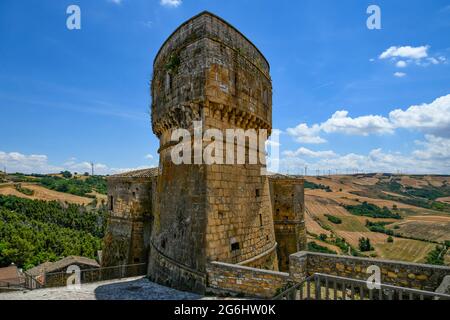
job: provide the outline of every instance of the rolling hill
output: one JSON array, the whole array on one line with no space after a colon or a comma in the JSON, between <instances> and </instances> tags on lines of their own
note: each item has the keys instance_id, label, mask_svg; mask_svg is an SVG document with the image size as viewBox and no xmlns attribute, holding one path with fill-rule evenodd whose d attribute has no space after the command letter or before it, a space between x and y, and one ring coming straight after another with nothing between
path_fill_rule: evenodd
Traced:
<instances>
[{"instance_id":1,"label":"rolling hill","mask_svg":"<svg viewBox=\"0 0 450 320\"><path fill-rule=\"evenodd\" d=\"M429 262L428 255L438 246L442 246L443 261L450 266L450 251L443 249L450 244L450 206L448 201L450 194L450 176L419 176L380 174L361 174L361 175L306 177L305 189L306 221L309 242L314 242L331 250L343 254L351 251L343 252L343 241L353 249L355 255L423 263ZM374 250L362 252L359 248L360 238L368 238ZM340 239L337 246L336 239Z\"/></svg>"}]
</instances>

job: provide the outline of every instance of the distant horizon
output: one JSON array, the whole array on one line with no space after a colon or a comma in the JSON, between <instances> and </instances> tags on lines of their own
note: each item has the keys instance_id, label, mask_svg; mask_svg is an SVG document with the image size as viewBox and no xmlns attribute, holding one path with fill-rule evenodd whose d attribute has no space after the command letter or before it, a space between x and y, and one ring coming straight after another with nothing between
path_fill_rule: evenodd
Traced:
<instances>
[{"instance_id":1,"label":"distant horizon","mask_svg":"<svg viewBox=\"0 0 450 320\"><path fill-rule=\"evenodd\" d=\"M381 175L404 176L427 176L446 177L450 177L450 174L431 174L423 173L425 174L403 173L379 172L370 172L348 173L341 173L321 174L317 175L313 174L308 174L306 175L299 173L272 172L269 174L271 175L279 174L289 176L317 177L343 176L373 175ZM7 175L12 175L17 174L29 176L41 176L60 175L63 171L58 172L40 173L10 172L6 172ZM111 176L117 174L128 172L129 171L124 171L113 174L95 174L93 175L103 177ZM87 172L70 171L68 170L72 175L82 176ZM158 166L154 167L150 167L138 169L134 169L130 171L143 170L157 168ZM4 174L4 171L0 171L0 173ZM88 176L92 176L90 172Z\"/></svg>"}]
</instances>

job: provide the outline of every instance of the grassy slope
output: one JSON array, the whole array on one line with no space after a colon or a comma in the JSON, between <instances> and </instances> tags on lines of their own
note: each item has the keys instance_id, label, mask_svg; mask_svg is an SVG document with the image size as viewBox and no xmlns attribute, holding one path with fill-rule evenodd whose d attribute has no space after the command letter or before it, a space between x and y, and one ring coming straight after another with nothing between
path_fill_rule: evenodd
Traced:
<instances>
[{"instance_id":1,"label":"grassy slope","mask_svg":"<svg viewBox=\"0 0 450 320\"><path fill-rule=\"evenodd\" d=\"M395 231L405 236L420 239L435 241L450 240L450 212L432 210L414 206L409 204L377 197L383 190L377 190L379 183L389 181L390 177L380 175L370 176L361 176L308 177L307 180L317 184L328 185L333 192L306 189L307 229L315 234L326 233L328 236L330 232L338 236L345 238L347 242L357 248L359 237L368 237L376 250L363 254L370 255L375 255L379 258L417 262L425 262L427 254L434 249L435 243L394 237L394 243L386 243L388 235L372 232L365 227L365 220L393 222L389 229L396 225L400 226ZM403 218L402 220L384 219L377 219L355 216L349 213L342 205L357 205L364 201L370 202L380 207L386 206L391 209L395 204ZM397 178L405 187L422 188L432 187L445 189L450 182L450 177L403 177ZM343 224L332 224L324 215L329 214L339 217ZM315 241L319 244L318 240L310 237L309 241ZM401 197L408 197L408 195L397 194ZM446 263L450 263L450 258L447 258Z\"/></svg>"},{"instance_id":2,"label":"grassy slope","mask_svg":"<svg viewBox=\"0 0 450 320\"><path fill-rule=\"evenodd\" d=\"M58 201L84 205L88 205L96 198L98 207L102 202L106 203L108 197L104 194L105 190L99 190L104 193L99 192L86 181L91 178L87 176L79 176L65 179L59 174L38 177L19 174L8 175L7 182L0 183L0 194L7 195L13 195L19 197L35 200ZM66 181L70 184L75 182L82 187L84 186L92 188L92 192L87 193L83 195L78 195L68 192L53 190L41 184L42 178L58 178L62 181ZM33 195L27 195L18 191L15 186L18 182L23 187L34 191ZM95 178L101 181L105 181L103 177L96 176Z\"/></svg>"}]
</instances>

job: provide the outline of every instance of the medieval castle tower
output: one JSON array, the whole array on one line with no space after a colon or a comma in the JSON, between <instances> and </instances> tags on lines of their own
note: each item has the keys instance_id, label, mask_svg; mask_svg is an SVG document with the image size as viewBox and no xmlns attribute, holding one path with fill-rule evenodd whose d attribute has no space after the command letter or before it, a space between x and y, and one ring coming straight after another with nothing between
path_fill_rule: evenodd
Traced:
<instances>
[{"instance_id":1,"label":"medieval castle tower","mask_svg":"<svg viewBox=\"0 0 450 320\"><path fill-rule=\"evenodd\" d=\"M206 264L211 260L273 270L286 270L289 254L304 249L306 242L304 218L303 179L276 175L264 175L265 164L207 164L193 151L191 164L174 164L171 154L178 141L172 141L172 130L185 129L195 136L194 122L201 123L201 130L217 129L223 132L227 129L265 129L270 133L272 126L272 88L268 62L257 48L235 28L220 18L208 12L203 12L184 23L173 32L162 46L154 60L152 86L152 127L160 142L160 161L158 169L140 170L110 177L108 181L108 189L110 214L103 255L103 266L148 262L148 275L153 281L180 289L203 292L206 284ZM264 152L245 144L245 153ZM206 146L213 140L203 136L202 147ZM232 147L239 142L235 139Z\"/></svg>"}]
</instances>

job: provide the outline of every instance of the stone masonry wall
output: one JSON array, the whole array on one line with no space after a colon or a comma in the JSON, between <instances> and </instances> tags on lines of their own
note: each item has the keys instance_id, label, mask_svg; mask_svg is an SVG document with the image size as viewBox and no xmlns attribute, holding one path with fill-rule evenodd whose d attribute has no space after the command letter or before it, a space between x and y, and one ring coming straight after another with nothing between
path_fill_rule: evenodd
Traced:
<instances>
[{"instance_id":1,"label":"stone masonry wall","mask_svg":"<svg viewBox=\"0 0 450 320\"><path fill-rule=\"evenodd\" d=\"M284 271L289 271L289 256L294 253L306 249L306 233L304 217L304 198L303 179L295 179L277 175L269 178L271 193L273 218L275 234L278 245L277 252L279 263L279 270Z\"/></svg>"},{"instance_id":2,"label":"stone masonry wall","mask_svg":"<svg viewBox=\"0 0 450 320\"><path fill-rule=\"evenodd\" d=\"M270 298L276 295L281 290L287 286L289 279L289 274L275 271L264 270L241 266L218 262L212 262L207 264L207 273L209 290L216 294L223 294L242 295L247 297L266 298Z\"/></svg>"},{"instance_id":3,"label":"stone masonry wall","mask_svg":"<svg viewBox=\"0 0 450 320\"><path fill-rule=\"evenodd\" d=\"M154 187L155 178L126 178L110 177L108 180L108 200L109 214L105 237L104 238L104 248L102 256L102 267L141 263L146 263L148 259L149 246L152 217L152 191Z\"/></svg>"},{"instance_id":4,"label":"stone masonry wall","mask_svg":"<svg viewBox=\"0 0 450 320\"><path fill-rule=\"evenodd\" d=\"M320 273L365 280L370 276L365 272L369 266L374 265L379 266L381 270L381 278L382 283L411 288L429 291L433 291L439 286L446 275L450 275L450 268L448 267L411 263L407 262L393 261L334 255L317 253L299 252L290 256L290 273L293 280L300 281L315 273Z\"/></svg>"}]
</instances>

